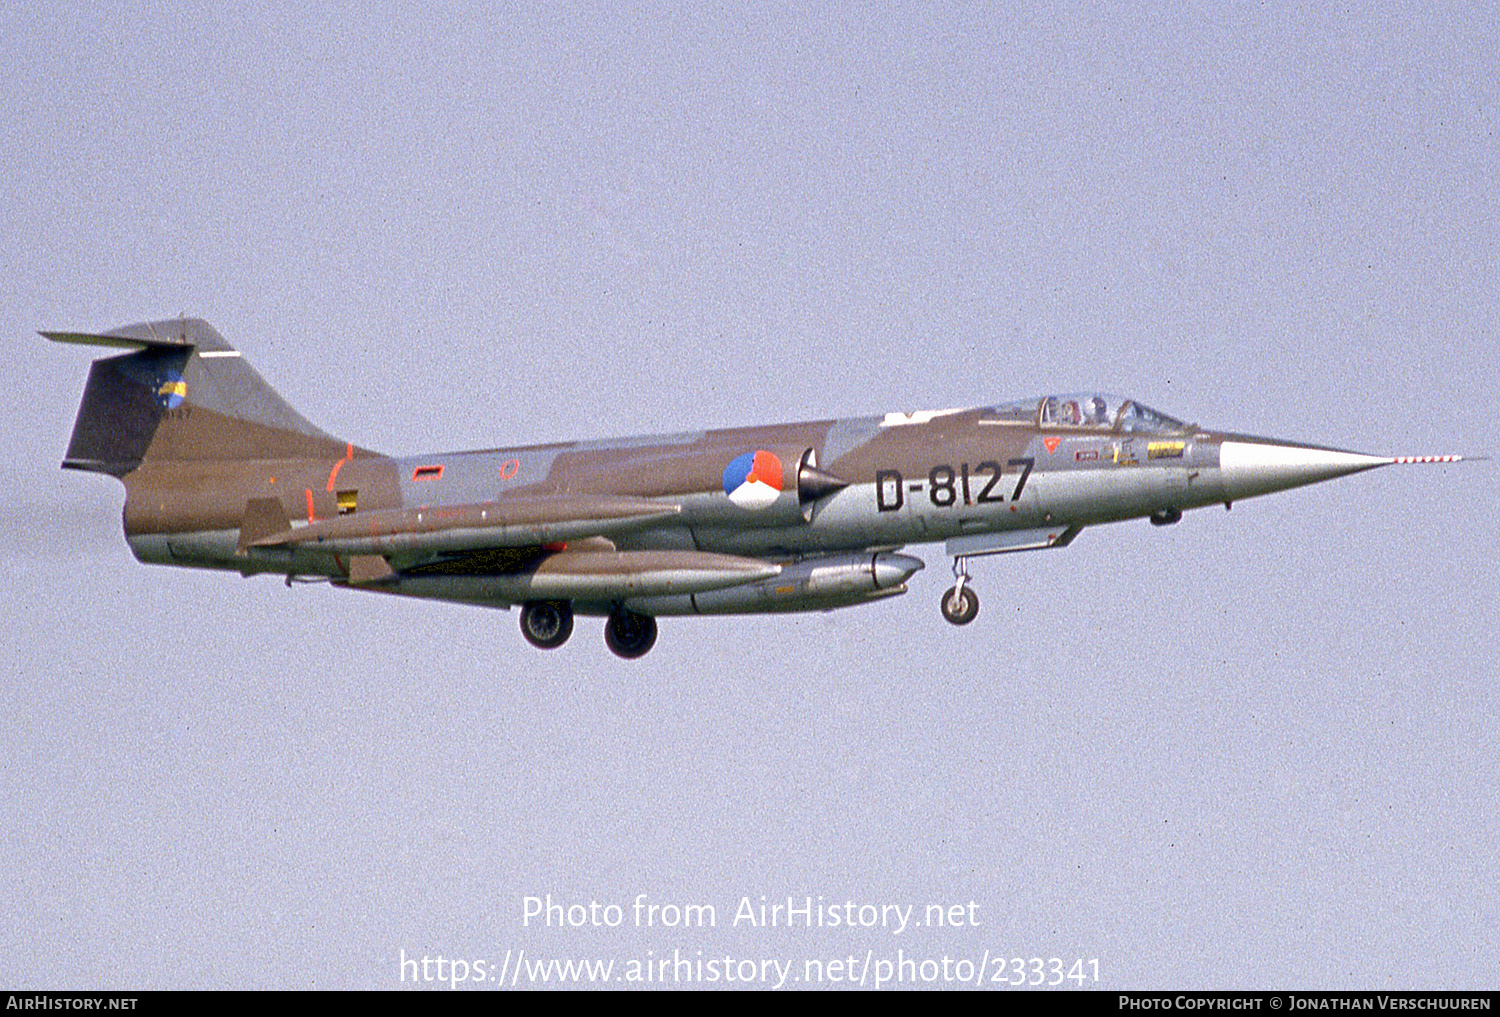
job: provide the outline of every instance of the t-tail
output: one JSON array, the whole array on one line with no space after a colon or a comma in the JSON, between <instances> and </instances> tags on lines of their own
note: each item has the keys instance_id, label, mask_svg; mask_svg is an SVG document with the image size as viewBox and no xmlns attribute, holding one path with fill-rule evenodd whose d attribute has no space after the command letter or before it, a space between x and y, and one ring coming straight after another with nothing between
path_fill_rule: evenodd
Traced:
<instances>
[{"instance_id":1,"label":"t-tail","mask_svg":"<svg viewBox=\"0 0 1500 1017\"><path fill-rule=\"evenodd\" d=\"M54 342L120 348L131 352L94 361L62 467L109 474L122 479L147 463L344 458L350 446L309 423L266 383L256 370L206 322L191 317L123 326L105 333L41 332Z\"/></svg>"}]
</instances>

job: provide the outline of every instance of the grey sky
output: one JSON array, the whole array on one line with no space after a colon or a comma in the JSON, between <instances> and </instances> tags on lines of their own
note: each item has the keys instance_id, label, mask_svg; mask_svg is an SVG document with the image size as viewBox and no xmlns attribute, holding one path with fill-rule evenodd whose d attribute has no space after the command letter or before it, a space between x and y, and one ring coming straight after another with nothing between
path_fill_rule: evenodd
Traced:
<instances>
[{"instance_id":1,"label":"grey sky","mask_svg":"<svg viewBox=\"0 0 1500 1017\"><path fill-rule=\"evenodd\" d=\"M1495 452L1499 16L1484 4L1367 9L1203 6L897 7L866 9L418 6L401 13L8 5L0 13L2 327L17 363L16 395L0 414L0 583L6 604L0 698L0 985L394 987L400 952L494 960L507 949L620 959L673 949L792 958L873 951L1100 958L1101 986L1494 986L1500 938L1495 466L1393 469L1189 516L1163 531L1138 523L1086 530L1068 550L979 563L980 620L956 631L938 617L948 564L934 546L908 597L831 615L664 620L657 650L634 664L609 656L592 621L555 654L532 651L508 614L137 565L119 535L120 485L59 470L89 357L36 338L38 328L93 330L183 312L208 318L304 414L331 432L385 452L413 452L974 404L1099 386L1209 425L1380 453ZM730 927L741 896L883 903L980 902L980 930L890 934ZM720 927L694 932L522 929L523 897L714 903Z\"/></svg>"}]
</instances>

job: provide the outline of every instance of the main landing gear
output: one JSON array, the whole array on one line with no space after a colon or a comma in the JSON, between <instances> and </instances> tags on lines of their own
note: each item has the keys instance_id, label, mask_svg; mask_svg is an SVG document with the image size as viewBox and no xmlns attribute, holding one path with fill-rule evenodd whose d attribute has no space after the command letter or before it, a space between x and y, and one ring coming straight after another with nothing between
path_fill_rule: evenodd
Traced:
<instances>
[{"instance_id":1,"label":"main landing gear","mask_svg":"<svg viewBox=\"0 0 1500 1017\"><path fill-rule=\"evenodd\" d=\"M966 557L959 556L954 559L953 569L956 581L954 587L944 593L941 602L941 609L944 619L955 625L965 625L973 621L979 611L979 598L974 590L966 585L969 578L966 567Z\"/></svg>"},{"instance_id":2,"label":"main landing gear","mask_svg":"<svg viewBox=\"0 0 1500 1017\"><path fill-rule=\"evenodd\" d=\"M622 658L631 659L640 657L651 649L657 639L658 627L654 617L634 613L618 607L606 621L604 632L606 644L611 651Z\"/></svg>"},{"instance_id":3,"label":"main landing gear","mask_svg":"<svg viewBox=\"0 0 1500 1017\"><path fill-rule=\"evenodd\" d=\"M571 606L567 601L530 601L522 606L520 616L522 634L534 646L544 649L553 649L561 646L572 634L574 622Z\"/></svg>"},{"instance_id":4,"label":"main landing gear","mask_svg":"<svg viewBox=\"0 0 1500 1017\"><path fill-rule=\"evenodd\" d=\"M544 649L554 649L566 642L573 632L574 617L571 605L568 601L529 601L522 606L520 616L522 635L534 646ZM617 607L607 620L604 631L606 644L611 651L622 658L633 659L645 655L654 645L658 632L656 618Z\"/></svg>"}]
</instances>

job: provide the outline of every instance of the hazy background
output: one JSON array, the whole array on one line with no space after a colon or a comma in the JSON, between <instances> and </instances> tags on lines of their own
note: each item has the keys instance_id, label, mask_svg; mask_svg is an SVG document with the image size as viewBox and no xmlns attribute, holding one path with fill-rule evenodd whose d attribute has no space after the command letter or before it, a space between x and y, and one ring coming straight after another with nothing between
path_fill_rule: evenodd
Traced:
<instances>
[{"instance_id":1,"label":"hazy background","mask_svg":"<svg viewBox=\"0 0 1500 1017\"><path fill-rule=\"evenodd\" d=\"M878 6L863 13L776 7L419 5L373 19L331 8L4 5L0 18L0 326L13 366L13 395L1 412L0 985L8 987L393 987L401 953L481 959L687 954L803 958L858 955L1099 958L1103 987L1494 987L1500 967L1496 465L1388 469L1151 527L1142 522L1086 530L1069 550L977 562L980 619L959 631L938 616L949 564L934 546L908 597L835 614L663 620L658 648L638 663L610 656L592 619L557 653L533 651L511 614L138 565L120 536L121 485L60 469L90 354L42 342L36 329L94 330L181 313L206 317L314 422L364 446L405 453L964 405L1098 386L1208 425L1382 453L1496 452L1499 16L1490 5L1309 8L1211 3L1157 7ZM981 929L939 934L729 928L740 896L884 903L979 902ZM522 897L550 893L562 901L714 903L720 927L696 932L522 929Z\"/></svg>"}]
</instances>

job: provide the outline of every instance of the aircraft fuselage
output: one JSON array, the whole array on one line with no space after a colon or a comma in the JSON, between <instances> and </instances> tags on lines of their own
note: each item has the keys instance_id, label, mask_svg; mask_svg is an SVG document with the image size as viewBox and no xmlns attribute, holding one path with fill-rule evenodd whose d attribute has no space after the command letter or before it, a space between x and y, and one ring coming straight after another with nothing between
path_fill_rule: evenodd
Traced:
<instances>
[{"instance_id":1,"label":"aircraft fuselage","mask_svg":"<svg viewBox=\"0 0 1500 1017\"><path fill-rule=\"evenodd\" d=\"M657 615L823 610L899 595L923 562L899 551L904 545L942 542L957 579L941 603L947 620L965 625L979 609L965 566L972 557L1064 546L1086 527L1135 518L1173 524L1184 512L1405 461L1200 429L1128 399L1097 393L1041 397L993 406L406 457L388 457L331 437L294 412L209 325L189 320L129 326L106 334L48 333L56 341L121 347L134 352L95 362L64 466L116 475L126 484L125 532L141 562L276 574L387 593L503 607L521 605L523 634L537 646L556 647L568 638L574 613L607 615L606 641L624 657L650 649Z\"/></svg>"}]
</instances>

